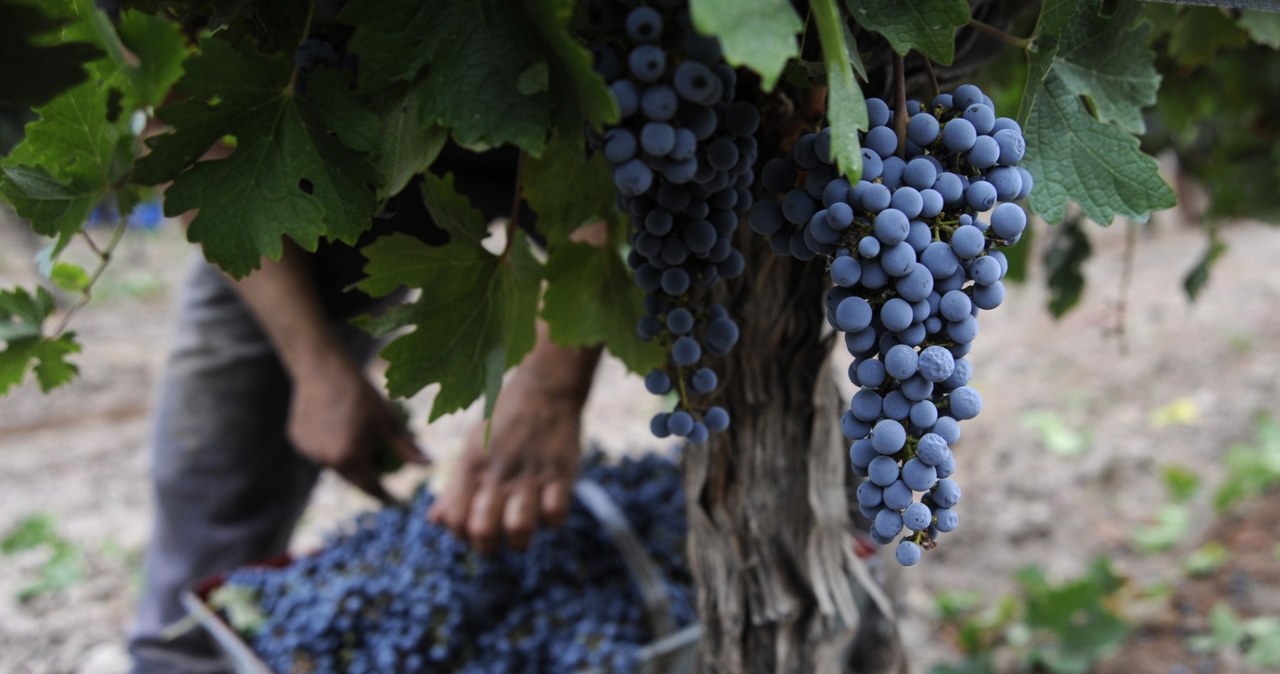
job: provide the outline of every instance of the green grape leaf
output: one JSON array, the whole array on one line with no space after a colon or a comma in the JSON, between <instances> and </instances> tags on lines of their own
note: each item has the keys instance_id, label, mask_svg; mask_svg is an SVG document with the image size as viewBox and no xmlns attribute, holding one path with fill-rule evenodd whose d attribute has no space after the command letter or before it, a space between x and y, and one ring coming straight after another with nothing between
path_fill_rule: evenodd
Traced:
<instances>
[{"instance_id":1,"label":"green grape leaf","mask_svg":"<svg viewBox=\"0 0 1280 674\"><path fill-rule=\"evenodd\" d=\"M1209 228L1209 242L1204 253L1184 278L1183 283L1184 289L1189 299L1195 301L1208 283L1212 267L1216 262L1227 250L1227 245L1218 235L1215 229Z\"/></svg>"},{"instance_id":2,"label":"green grape leaf","mask_svg":"<svg viewBox=\"0 0 1280 674\"><path fill-rule=\"evenodd\" d=\"M423 124L447 126L460 144L472 147L490 147L511 143L536 156L543 149L553 101L547 89L524 95L518 87L522 72L547 56L537 33L528 29L532 20L523 4L514 0L403 0L393 3L376 0L367 2L354 2L341 12L357 24L348 49L361 56L360 90L375 92L399 80L412 80L421 72Z\"/></svg>"},{"instance_id":3,"label":"green grape leaf","mask_svg":"<svg viewBox=\"0 0 1280 674\"><path fill-rule=\"evenodd\" d=\"M953 61L956 30L968 23L971 16L967 0L846 0L852 17L860 26L881 34L888 40L895 51L903 55L914 49L933 61L946 65Z\"/></svg>"},{"instance_id":4,"label":"green grape leaf","mask_svg":"<svg viewBox=\"0 0 1280 674\"><path fill-rule=\"evenodd\" d=\"M448 139L448 131L438 126L425 126L421 124L421 89L400 85L389 90L375 103L375 109L379 111L382 122L375 162L375 169L378 175L379 199L385 199L400 192L416 174L424 172L438 156Z\"/></svg>"},{"instance_id":5,"label":"green grape leaf","mask_svg":"<svg viewBox=\"0 0 1280 674\"><path fill-rule=\"evenodd\" d=\"M33 369L41 389L46 392L71 380L78 370L75 365L67 361L68 356L81 350L72 333L65 333L56 337L46 337L43 332L43 324L56 308L55 300L47 290L41 287L33 294L22 288L0 291L0 340L6 344L0 352L0 397L21 383L29 369Z\"/></svg>"},{"instance_id":6,"label":"green grape leaf","mask_svg":"<svg viewBox=\"0 0 1280 674\"><path fill-rule=\"evenodd\" d=\"M1024 125L1031 107L1050 71L1060 47L1060 35L1084 5L1076 0L1044 0L1031 39L1028 57L1027 79L1017 116L1018 121Z\"/></svg>"},{"instance_id":7,"label":"green grape leaf","mask_svg":"<svg viewBox=\"0 0 1280 674\"><path fill-rule=\"evenodd\" d=\"M1161 177L1155 159L1141 152L1137 138L1113 125L1100 122L1089 115L1080 100L1055 74L1050 74L1024 125L1028 148L1022 164L1036 177L1036 185L1029 198L1030 206L1050 223L1063 219L1068 199L1075 199L1089 218L1103 225L1109 224L1116 215L1144 220L1151 211L1172 206L1176 201L1174 193Z\"/></svg>"},{"instance_id":8,"label":"green grape leaf","mask_svg":"<svg viewBox=\"0 0 1280 674\"><path fill-rule=\"evenodd\" d=\"M1154 66L1155 53L1146 47L1151 27L1146 21L1134 27L1134 20L1142 8L1136 3L1121 3L1109 17L1099 14L1097 8L1085 2L1058 35L1058 47L1052 58L1052 72L1074 94L1088 98L1092 102L1099 120L1114 124L1131 133L1140 134L1145 130L1141 109L1155 103L1160 77Z\"/></svg>"},{"instance_id":9,"label":"green grape leaf","mask_svg":"<svg viewBox=\"0 0 1280 674\"><path fill-rule=\"evenodd\" d=\"M169 90L182 74L184 61L189 52L179 24L160 16L153 16L130 10L122 13L119 25L119 37L123 44L136 58L137 65L127 69L133 84L135 99L140 107L157 107L163 102Z\"/></svg>"},{"instance_id":10,"label":"green grape leaf","mask_svg":"<svg viewBox=\"0 0 1280 674\"><path fill-rule=\"evenodd\" d=\"M601 220L617 221L618 217L615 204L616 189L612 183L610 170L601 153L588 154L584 144L583 133L569 134L558 133L551 138L542 157L527 160L524 166L523 187L525 197L538 216L538 232L547 237L553 249L557 243L568 240L569 236L582 225Z\"/></svg>"},{"instance_id":11,"label":"green grape leaf","mask_svg":"<svg viewBox=\"0 0 1280 674\"><path fill-rule=\"evenodd\" d=\"M857 132L870 128L865 99L860 88L855 81L849 55L852 46L846 43L842 17L835 0L814 0L809 4L819 31L826 66L828 91L827 115L831 130L832 153L841 173L855 184L863 172Z\"/></svg>"},{"instance_id":12,"label":"green grape leaf","mask_svg":"<svg viewBox=\"0 0 1280 674\"><path fill-rule=\"evenodd\" d=\"M1210 7L1185 7L1180 14L1171 34L1168 46L1169 52L1181 66L1194 66L1208 64L1220 50L1242 47L1249 42L1250 36L1243 23L1239 25L1221 9Z\"/></svg>"},{"instance_id":13,"label":"green grape leaf","mask_svg":"<svg viewBox=\"0 0 1280 674\"><path fill-rule=\"evenodd\" d=\"M15 0L0 0L0 62L10 65L0 70L0 102L17 107L29 107L45 104L61 93L85 80L87 76L84 65L102 55L102 51L90 43L78 41L66 41L56 44L46 44L46 36L57 36L73 17L51 14L47 5Z\"/></svg>"},{"instance_id":14,"label":"green grape leaf","mask_svg":"<svg viewBox=\"0 0 1280 674\"><path fill-rule=\"evenodd\" d=\"M368 226L374 210L373 170L362 156L345 147L326 127L323 106L312 103L308 97L292 95L293 64L283 57L258 54L250 45L234 47L220 38L205 39L200 54L187 62L186 74L177 86L190 97L160 116L175 127L175 132L153 139L153 153L139 162L139 173L152 181L196 159L218 139L230 134L238 140L234 151L225 159L201 161L176 177L166 193L165 214L174 217L194 208L199 211L188 230L189 239L203 244L206 257L237 278L257 268L263 256L278 258L283 250L282 236L288 236L306 250L313 250L322 236L353 243ZM370 124L372 114L359 118Z\"/></svg>"},{"instance_id":15,"label":"green grape leaf","mask_svg":"<svg viewBox=\"0 0 1280 674\"><path fill-rule=\"evenodd\" d=\"M566 346L590 346L602 343L632 371L642 374L661 365L665 354L657 344L640 340L634 331L643 313L642 292L636 287L626 267L615 250L574 243L566 243L552 248L546 267L548 285L544 298L542 314L549 327L551 340Z\"/></svg>"},{"instance_id":16,"label":"green grape leaf","mask_svg":"<svg viewBox=\"0 0 1280 674\"><path fill-rule=\"evenodd\" d=\"M332 133L348 148L367 154L377 152L382 146L381 121L376 113L362 101L354 101L350 85L350 77L347 72L333 69L318 69L307 74L306 91L302 98L320 126Z\"/></svg>"},{"instance_id":17,"label":"green grape leaf","mask_svg":"<svg viewBox=\"0 0 1280 674\"><path fill-rule=\"evenodd\" d=\"M105 189L87 185L81 186L63 184L41 168L0 165L0 194L40 234L59 237L58 249L61 250L80 229L96 205L105 194Z\"/></svg>"},{"instance_id":18,"label":"green grape leaf","mask_svg":"<svg viewBox=\"0 0 1280 674\"><path fill-rule=\"evenodd\" d=\"M455 189L453 174L446 174L443 178L429 172L424 174L421 186L423 201L437 226L447 231L453 239L463 239L478 246L489 234L488 222L481 212L472 205L465 196L460 195Z\"/></svg>"},{"instance_id":19,"label":"green grape leaf","mask_svg":"<svg viewBox=\"0 0 1280 674\"><path fill-rule=\"evenodd\" d=\"M1082 271L1083 265L1092 254L1092 246L1077 216L1062 223L1055 232L1044 254L1043 261L1048 275L1047 284L1050 293L1048 308L1053 316L1060 317L1064 315L1079 302L1083 295L1086 281Z\"/></svg>"},{"instance_id":20,"label":"green grape leaf","mask_svg":"<svg viewBox=\"0 0 1280 674\"><path fill-rule=\"evenodd\" d=\"M549 83L553 101L576 100L576 107L564 106L559 125L562 133L581 133L582 119L598 130L605 124L616 121L619 113L604 80L594 69L592 54L574 36L571 29L575 4L574 0L533 0L530 4L530 19L546 46L549 53L555 57L552 64L554 74Z\"/></svg>"},{"instance_id":21,"label":"green grape leaf","mask_svg":"<svg viewBox=\"0 0 1280 674\"><path fill-rule=\"evenodd\" d=\"M805 26L788 0L690 0L690 11L695 27L700 33L716 36L719 40L725 59L732 66L746 66L760 75L762 90L772 91L789 60L799 55L797 35Z\"/></svg>"},{"instance_id":22,"label":"green grape leaf","mask_svg":"<svg viewBox=\"0 0 1280 674\"><path fill-rule=\"evenodd\" d=\"M1280 12L1244 9L1240 11L1240 16L1238 20L1239 25L1247 31L1254 42L1273 49L1280 49Z\"/></svg>"},{"instance_id":23,"label":"green grape leaf","mask_svg":"<svg viewBox=\"0 0 1280 674\"><path fill-rule=\"evenodd\" d=\"M368 259L367 276L358 286L376 297L386 295L403 286L422 289L421 296L413 303L397 307L364 325L381 334L406 325L415 328L391 342L381 353L388 361L387 380L389 393L406 397L433 383L441 384L430 414L430 420L466 407L482 395L492 404L494 382L508 368L518 363L532 349L535 339L534 325L541 279L540 268L522 235L514 242L506 256L494 256L472 240L456 240L442 247L431 247L413 237L399 234L381 238L362 250Z\"/></svg>"}]
</instances>

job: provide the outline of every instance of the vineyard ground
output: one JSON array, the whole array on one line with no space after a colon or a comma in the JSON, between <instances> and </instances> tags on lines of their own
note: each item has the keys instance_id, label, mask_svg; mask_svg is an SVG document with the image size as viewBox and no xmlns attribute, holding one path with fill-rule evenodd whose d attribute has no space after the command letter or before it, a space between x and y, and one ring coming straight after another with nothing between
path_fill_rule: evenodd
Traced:
<instances>
[{"instance_id":1,"label":"vineyard ground","mask_svg":"<svg viewBox=\"0 0 1280 674\"><path fill-rule=\"evenodd\" d=\"M1044 311L1043 271L1034 268L1032 284L1013 290L1001 310L985 315L973 359L987 411L967 426L959 451L959 476L965 491L961 530L905 577L905 636L920 643L947 643L952 630L932 618L937 592L971 590L993 598L1014 590L1013 571L1036 563L1053 579L1076 577L1099 555L1108 555L1135 587L1164 580L1174 587L1172 601L1123 606L1142 626L1123 652L1100 667L1103 672L1252 672L1236 655L1195 655L1186 648L1186 636L1207 631L1209 609L1224 600L1241 616L1280 615L1280 492L1253 500L1241 514L1220 518L1211 507L1212 492L1227 474L1224 458L1232 443L1252 443L1259 414L1273 409L1280 383L1280 230L1243 222L1223 229L1229 247L1199 303L1189 306L1178 284L1204 246L1201 232L1166 217L1140 234L1126 316L1125 350L1115 335L1125 228L1091 229L1096 254L1085 271L1091 285L1079 309L1057 323ZM110 674L126 670L122 641L136 597L151 505L147 482L147 413L170 327L170 307L190 249L175 230L131 236L91 305L74 320L85 347L80 381L45 397L29 384L0 401L0 536L31 515L46 515L56 528L41 547L0 557L0 672ZM659 403L613 361L600 372L587 417L586 434L612 452L641 451L654 446L646 422ZM1132 538L1168 500L1161 472L1168 466L1182 466L1200 477L1187 529L1166 552L1144 552ZM318 544L322 532L371 503L327 476L316 493L294 546L302 551ZM13 225L0 222L0 285L32 281L31 248ZM439 457L455 452L478 413L472 410L416 430ZM1206 540L1219 540L1230 553L1224 566L1206 578L1184 581L1182 560ZM916 671L955 655L941 647L916 660ZM392 488L404 494L427 473L396 475ZM429 407L429 391L410 403L419 412Z\"/></svg>"}]
</instances>

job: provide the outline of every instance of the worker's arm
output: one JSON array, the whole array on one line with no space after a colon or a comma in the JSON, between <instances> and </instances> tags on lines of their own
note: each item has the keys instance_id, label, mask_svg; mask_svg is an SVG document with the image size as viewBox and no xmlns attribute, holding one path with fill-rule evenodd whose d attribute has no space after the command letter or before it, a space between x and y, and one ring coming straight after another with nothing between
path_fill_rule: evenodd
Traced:
<instances>
[{"instance_id":1,"label":"worker's arm","mask_svg":"<svg viewBox=\"0 0 1280 674\"><path fill-rule=\"evenodd\" d=\"M388 400L367 380L338 337L314 287L306 254L289 241L280 261L264 260L262 267L234 285L270 339L292 381L293 388L287 432L296 449L316 463L331 467L353 484L375 497L386 499L373 459L376 446L385 441L404 461L425 463L424 456L397 420Z\"/></svg>"}]
</instances>

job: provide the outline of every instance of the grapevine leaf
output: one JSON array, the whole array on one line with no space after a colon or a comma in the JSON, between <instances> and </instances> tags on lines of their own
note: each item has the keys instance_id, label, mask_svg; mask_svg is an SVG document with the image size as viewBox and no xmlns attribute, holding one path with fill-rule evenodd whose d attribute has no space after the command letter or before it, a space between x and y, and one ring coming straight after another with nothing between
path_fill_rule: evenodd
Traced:
<instances>
[{"instance_id":1,"label":"grapevine leaf","mask_svg":"<svg viewBox=\"0 0 1280 674\"><path fill-rule=\"evenodd\" d=\"M1030 206L1050 223L1061 221L1069 198L1076 200L1089 218L1101 224L1109 224L1116 215L1142 220L1153 210L1172 206L1176 201L1172 190L1159 175L1156 161L1139 150L1138 139L1113 125L1100 122L1090 116L1078 98L1054 75L1050 75L1037 99L1024 126L1028 148L1023 164L1036 178L1036 186L1029 198Z\"/></svg>"},{"instance_id":2,"label":"grapevine leaf","mask_svg":"<svg viewBox=\"0 0 1280 674\"><path fill-rule=\"evenodd\" d=\"M62 183L39 167L0 166L0 193L31 226L36 231L47 236L56 236L60 237L59 250L77 233L106 191L88 186L79 187Z\"/></svg>"},{"instance_id":3,"label":"grapevine leaf","mask_svg":"<svg viewBox=\"0 0 1280 674\"><path fill-rule=\"evenodd\" d=\"M642 341L635 335L635 326L643 314L642 294L632 280L623 262L614 250L575 243L567 243L552 248L546 267L547 284L542 315L548 324L552 341L567 346L588 346L602 343L634 372L645 373L662 364L663 352L655 343Z\"/></svg>"},{"instance_id":4,"label":"grapevine leaf","mask_svg":"<svg viewBox=\"0 0 1280 674\"><path fill-rule=\"evenodd\" d=\"M471 240L456 240L443 247L431 247L413 237L398 234L379 239L362 250L368 258L367 277L358 287L375 296L387 295L402 286L421 288L422 294L416 302L398 307L368 325L380 332L405 325L415 329L391 342L381 353L389 362L387 373L388 390L394 395L408 396L435 382L441 385L430 415L431 420L466 407L486 392L486 383L520 361L532 348L535 340L534 324L540 281L540 268L523 237L514 242L507 257L494 256ZM494 359L495 350L503 357Z\"/></svg>"},{"instance_id":5,"label":"grapevine leaf","mask_svg":"<svg viewBox=\"0 0 1280 674\"><path fill-rule=\"evenodd\" d=\"M470 203L467 198L455 191L453 174L447 174L442 178L429 172L424 174L421 185L423 201L437 226L447 231L453 239L461 238L478 246L488 235L488 224L483 214Z\"/></svg>"},{"instance_id":6,"label":"grapevine leaf","mask_svg":"<svg viewBox=\"0 0 1280 674\"><path fill-rule=\"evenodd\" d=\"M527 160L524 168L523 187L525 197L538 216L538 230L554 245L558 242L567 240L572 233L582 225L601 220L616 220L615 191L607 164L600 152L587 156L581 132L570 135L558 133L551 138L545 152L540 158Z\"/></svg>"},{"instance_id":7,"label":"grapevine leaf","mask_svg":"<svg viewBox=\"0 0 1280 674\"><path fill-rule=\"evenodd\" d=\"M1246 9L1240 11L1239 25L1247 31L1254 42L1274 49L1280 49L1280 13L1267 11Z\"/></svg>"},{"instance_id":8,"label":"grapevine leaf","mask_svg":"<svg viewBox=\"0 0 1280 674\"><path fill-rule=\"evenodd\" d=\"M188 51L185 40L181 33L180 25L161 16L153 16L132 10L122 12L119 27L119 36L124 46L134 55L137 65L127 68L133 86L135 99L139 107L155 107L162 103L172 85L181 77L184 61Z\"/></svg>"},{"instance_id":9,"label":"grapevine leaf","mask_svg":"<svg viewBox=\"0 0 1280 674\"><path fill-rule=\"evenodd\" d=\"M1183 284L1185 292L1190 300L1195 301L1208 282L1212 267L1227 250L1227 245L1217 234L1216 230L1210 228L1209 244L1201 257L1184 278Z\"/></svg>"},{"instance_id":10,"label":"grapevine leaf","mask_svg":"<svg viewBox=\"0 0 1280 674\"><path fill-rule=\"evenodd\" d=\"M1097 8L1085 3L1059 35L1059 46L1053 58L1053 73L1073 93L1091 100L1101 121L1115 124L1124 130L1138 135L1145 130L1141 109L1155 102L1160 79L1154 65L1155 53L1146 47L1151 25L1145 22L1134 27L1134 20L1142 8L1136 3L1121 3L1109 17L1098 14Z\"/></svg>"},{"instance_id":11,"label":"grapevine leaf","mask_svg":"<svg viewBox=\"0 0 1280 674\"><path fill-rule=\"evenodd\" d=\"M1028 97L1033 101L1039 96L1050 71L1075 95L1089 97L1099 118L1131 133L1143 133L1142 108L1155 103L1160 81L1155 65L1156 54L1146 47L1151 25L1145 22L1132 26L1141 8L1137 3L1120 4L1111 15L1101 15L1101 0L1087 0L1056 35L1036 38L1037 51L1030 55L1028 94L1024 99L1023 111L1029 111Z\"/></svg>"},{"instance_id":12,"label":"grapevine leaf","mask_svg":"<svg viewBox=\"0 0 1280 674\"><path fill-rule=\"evenodd\" d=\"M865 101L861 89L854 80L852 65L849 59L850 45L846 44L841 13L834 0L812 0L810 7L819 30L827 72L828 97L827 114L830 123L832 152L842 174L855 183L862 174L862 166L857 133L870 127Z\"/></svg>"},{"instance_id":13,"label":"grapevine leaf","mask_svg":"<svg viewBox=\"0 0 1280 674\"><path fill-rule=\"evenodd\" d=\"M71 380L77 372L76 366L66 360L69 355L81 351L72 332L55 337L46 337L43 332L43 324L56 308L54 298L46 289L38 287L34 296L23 287L10 290L0 291L0 339L6 343L0 354L0 396L4 395L13 387L20 384L34 361L34 371L41 389L46 392Z\"/></svg>"},{"instance_id":14,"label":"grapevine leaf","mask_svg":"<svg viewBox=\"0 0 1280 674\"><path fill-rule=\"evenodd\" d=\"M338 17L356 27L347 45L348 51L360 57L359 87L362 91L373 92L382 91L396 82L414 80L431 60L424 36L431 28L440 10L440 1L401 0L393 2L384 0L351 0L342 9Z\"/></svg>"},{"instance_id":15,"label":"grapevine leaf","mask_svg":"<svg viewBox=\"0 0 1280 674\"><path fill-rule=\"evenodd\" d=\"M326 130L332 133L349 148L368 154L376 152L381 146L381 122L376 113L365 104L353 102L349 73L331 69L319 69L307 74L305 101L319 123Z\"/></svg>"},{"instance_id":16,"label":"grapevine leaf","mask_svg":"<svg viewBox=\"0 0 1280 674\"><path fill-rule=\"evenodd\" d=\"M1044 254L1043 259L1048 276L1047 283L1050 294L1048 308L1054 317L1061 317L1078 304L1083 295L1086 281L1082 271L1083 265L1092 254L1092 247L1078 217L1073 217L1059 226Z\"/></svg>"},{"instance_id":17,"label":"grapevine leaf","mask_svg":"<svg viewBox=\"0 0 1280 674\"><path fill-rule=\"evenodd\" d=\"M967 0L847 0L850 12L854 20L863 27L881 34L888 40L895 51L903 55L914 49L934 61L948 65L954 60L955 32L969 21L970 12Z\"/></svg>"},{"instance_id":18,"label":"grapevine leaf","mask_svg":"<svg viewBox=\"0 0 1280 674\"><path fill-rule=\"evenodd\" d=\"M1029 112L1047 77L1057 55L1060 45L1060 35L1083 5L1076 0L1044 0L1031 40L1028 56L1027 81L1017 117L1018 121L1024 124Z\"/></svg>"},{"instance_id":19,"label":"grapevine leaf","mask_svg":"<svg viewBox=\"0 0 1280 674\"><path fill-rule=\"evenodd\" d=\"M558 101L576 100L576 114L562 115L561 132L580 132L582 119L598 129L618 118L616 103L608 90L603 78L594 70L592 53L575 39L571 30L575 2L571 0L532 0L530 18L549 51L555 58L552 65L556 72L550 83L553 100Z\"/></svg>"},{"instance_id":20,"label":"grapevine leaf","mask_svg":"<svg viewBox=\"0 0 1280 674\"><path fill-rule=\"evenodd\" d=\"M39 120L27 125L23 140L0 165L3 171L0 190L21 216L29 221L35 231L47 236L60 238L59 250L77 232L93 206L127 173L132 147L132 140L122 133L118 125L108 120L110 91L91 81L78 85L37 110Z\"/></svg>"},{"instance_id":21,"label":"grapevine leaf","mask_svg":"<svg viewBox=\"0 0 1280 674\"><path fill-rule=\"evenodd\" d=\"M161 117L175 126L176 132L155 139L152 155L140 161L140 173L153 180L195 159L217 140L228 134L237 138L236 149L225 159L202 161L176 177L166 194L165 215L176 216L194 208L200 210L188 229L189 239L203 244L206 257L237 278L255 269L263 256L278 258L283 249L282 236L289 236L306 250L313 250L322 235L352 243L368 226L374 207L374 195L368 186L374 182L372 167L328 132L319 108L306 97L295 97L290 86L294 67L284 57L259 55L249 46L233 47L222 39L205 39L200 54L189 61L179 88L191 97Z\"/></svg>"},{"instance_id":22,"label":"grapevine leaf","mask_svg":"<svg viewBox=\"0 0 1280 674\"><path fill-rule=\"evenodd\" d=\"M718 37L726 61L733 66L746 66L760 75L762 90L771 91L789 60L799 55L799 48L796 36L805 26L788 0L690 0L690 12L697 31Z\"/></svg>"},{"instance_id":23,"label":"grapevine leaf","mask_svg":"<svg viewBox=\"0 0 1280 674\"><path fill-rule=\"evenodd\" d=\"M1242 47L1248 43L1250 35L1244 28L1244 23L1238 25L1220 9L1209 7L1189 7L1183 9L1173 29L1169 42L1169 52L1181 66L1195 66L1209 63L1220 50Z\"/></svg>"},{"instance_id":24,"label":"grapevine leaf","mask_svg":"<svg viewBox=\"0 0 1280 674\"><path fill-rule=\"evenodd\" d=\"M412 80L422 71L423 124L448 126L460 144L473 147L495 146L511 143L536 156L542 151L553 102L547 89L524 96L517 86L525 69L547 56L536 32L528 30L531 19L523 3L512 0L404 0L391 3L373 0L352 2L341 14L357 23L348 49L361 57L361 91L375 92L398 80Z\"/></svg>"},{"instance_id":25,"label":"grapevine leaf","mask_svg":"<svg viewBox=\"0 0 1280 674\"><path fill-rule=\"evenodd\" d=\"M388 92L376 105L381 114L382 122L375 167L378 175L379 197L383 199L398 193L407 185L414 175L425 171L440 153L448 138L447 130L437 126L422 126L421 121L421 89L399 86Z\"/></svg>"},{"instance_id":26,"label":"grapevine leaf","mask_svg":"<svg viewBox=\"0 0 1280 674\"><path fill-rule=\"evenodd\" d=\"M14 0L0 0L0 63L9 64L0 71L0 102L17 107L27 107L45 104L62 92L84 81L88 77L83 64L102 56L102 51L90 43L78 41L64 41L58 44L44 44L43 37L56 35L69 23L72 17L52 14L46 3L36 4Z\"/></svg>"}]
</instances>

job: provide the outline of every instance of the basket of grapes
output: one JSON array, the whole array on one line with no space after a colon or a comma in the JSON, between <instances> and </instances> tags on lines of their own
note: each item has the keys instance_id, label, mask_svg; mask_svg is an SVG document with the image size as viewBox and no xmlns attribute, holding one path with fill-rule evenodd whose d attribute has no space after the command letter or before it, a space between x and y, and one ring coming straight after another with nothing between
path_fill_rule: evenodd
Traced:
<instances>
[{"instance_id":1,"label":"basket of grapes","mask_svg":"<svg viewBox=\"0 0 1280 674\"><path fill-rule=\"evenodd\" d=\"M207 580L182 597L189 611L216 640L231 668L239 674L264 674L393 672L623 674L676 674L693 671L701 628L694 613L690 573L685 556L686 520L679 468L669 459L653 455L608 464L598 452L586 458L567 522L559 528L539 531L526 552L505 551L483 556L425 518L433 496L423 488L408 503L361 515L319 550L305 557L276 559Z\"/></svg>"}]
</instances>

